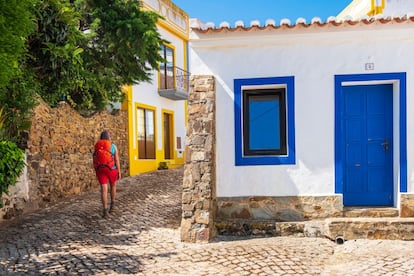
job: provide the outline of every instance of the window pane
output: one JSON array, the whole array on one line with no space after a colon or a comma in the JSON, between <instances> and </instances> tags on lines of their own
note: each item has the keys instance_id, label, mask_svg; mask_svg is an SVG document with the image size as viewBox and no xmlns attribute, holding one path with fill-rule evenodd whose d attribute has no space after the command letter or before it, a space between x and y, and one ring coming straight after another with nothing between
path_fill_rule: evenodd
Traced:
<instances>
[{"instance_id":1,"label":"window pane","mask_svg":"<svg viewBox=\"0 0 414 276\"><path fill-rule=\"evenodd\" d=\"M166 48L163 44L160 48L160 55L165 58L165 48ZM163 71L162 69L165 68L165 64L162 60L160 63L160 70Z\"/></svg>"},{"instance_id":2,"label":"window pane","mask_svg":"<svg viewBox=\"0 0 414 276\"><path fill-rule=\"evenodd\" d=\"M284 89L259 89L257 90L245 90L243 98L243 141L244 154L250 156L259 155L282 155L286 154L286 115Z\"/></svg>"},{"instance_id":3,"label":"window pane","mask_svg":"<svg viewBox=\"0 0 414 276\"><path fill-rule=\"evenodd\" d=\"M146 155L145 144L145 118L144 109L138 108L137 111L137 123L138 143L138 158L141 159L145 159Z\"/></svg>"},{"instance_id":4,"label":"window pane","mask_svg":"<svg viewBox=\"0 0 414 276\"><path fill-rule=\"evenodd\" d=\"M150 110L145 110L146 124L146 158L149 159L155 159L155 141L154 120L154 111Z\"/></svg>"},{"instance_id":5,"label":"window pane","mask_svg":"<svg viewBox=\"0 0 414 276\"><path fill-rule=\"evenodd\" d=\"M151 110L145 110L145 114L146 136L147 141L153 141L155 140L154 127L154 112Z\"/></svg>"},{"instance_id":6,"label":"window pane","mask_svg":"<svg viewBox=\"0 0 414 276\"><path fill-rule=\"evenodd\" d=\"M167 46L163 45L161 48L161 55L165 60L165 62L161 62L160 65L160 89L173 89L174 87L174 50L171 48Z\"/></svg>"},{"instance_id":7,"label":"window pane","mask_svg":"<svg viewBox=\"0 0 414 276\"><path fill-rule=\"evenodd\" d=\"M166 63L164 62L160 62L160 70L159 68L160 76L160 89L165 89L167 88L166 77ZM166 58L166 46L162 45L160 48L160 54L165 60Z\"/></svg>"},{"instance_id":8,"label":"window pane","mask_svg":"<svg viewBox=\"0 0 414 276\"><path fill-rule=\"evenodd\" d=\"M249 148L252 150L276 150L280 149L280 116L279 95L268 95L262 96L249 96L249 109L250 113L249 120L250 131L249 136L250 140Z\"/></svg>"},{"instance_id":9,"label":"window pane","mask_svg":"<svg viewBox=\"0 0 414 276\"><path fill-rule=\"evenodd\" d=\"M167 63L168 68L169 67L172 67L173 65L174 60L173 55L173 49L168 47L165 47L166 51L165 49L166 53L165 52L166 58L165 56Z\"/></svg>"},{"instance_id":10,"label":"window pane","mask_svg":"<svg viewBox=\"0 0 414 276\"><path fill-rule=\"evenodd\" d=\"M166 72L167 78L166 76L167 84L167 89L171 89L174 88L174 62L173 49L166 47L166 57L167 63Z\"/></svg>"},{"instance_id":11,"label":"window pane","mask_svg":"<svg viewBox=\"0 0 414 276\"><path fill-rule=\"evenodd\" d=\"M154 115L154 111L141 108L137 108L137 123L138 145L138 159L155 159L155 134Z\"/></svg>"}]
</instances>

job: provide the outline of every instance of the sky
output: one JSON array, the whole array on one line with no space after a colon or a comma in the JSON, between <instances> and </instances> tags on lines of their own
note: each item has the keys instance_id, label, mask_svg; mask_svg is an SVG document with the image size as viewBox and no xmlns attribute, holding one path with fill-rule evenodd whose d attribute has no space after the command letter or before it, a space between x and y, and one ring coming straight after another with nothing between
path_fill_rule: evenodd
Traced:
<instances>
[{"instance_id":1,"label":"sky","mask_svg":"<svg viewBox=\"0 0 414 276\"><path fill-rule=\"evenodd\" d=\"M297 18L301 17L306 19L306 23L310 23L313 17L320 17L323 23L328 17L337 15L348 5L353 1L351 0L172 0L172 2L178 6L188 14L192 18L197 18L205 23L212 22L218 27L223 20L234 26L236 21L242 20L245 25L250 25L251 20L260 20L260 25L264 25L267 19L274 19L277 26L282 18L290 19L292 25L295 23Z\"/></svg>"}]
</instances>

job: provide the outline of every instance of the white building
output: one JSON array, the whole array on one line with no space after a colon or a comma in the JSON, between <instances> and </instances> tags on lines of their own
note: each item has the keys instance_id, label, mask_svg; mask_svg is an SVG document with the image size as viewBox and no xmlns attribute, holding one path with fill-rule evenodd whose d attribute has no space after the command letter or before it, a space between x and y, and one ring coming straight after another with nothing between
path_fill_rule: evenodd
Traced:
<instances>
[{"instance_id":1,"label":"white building","mask_svg":"<svg viewBox=\"0 0 414 276\"><path fill-rule=\"evenodd\" d=\"M317 19L310 24L276 25L271 20L264 26L231 26L225 23L217 27L206 26L197 20L193 20L190 41L191 70L193 75L213 75L216 82L216 200L217 219L253 219L300 220L341 215L344 207L365 206L379 206L399 209L401 216L414 216L410 202L414 197L414 83L411 79L414 75L414 17L407 18L369 19L358 21L344 21L332 20L324 23Z\"/></svg>"}]
</instances>

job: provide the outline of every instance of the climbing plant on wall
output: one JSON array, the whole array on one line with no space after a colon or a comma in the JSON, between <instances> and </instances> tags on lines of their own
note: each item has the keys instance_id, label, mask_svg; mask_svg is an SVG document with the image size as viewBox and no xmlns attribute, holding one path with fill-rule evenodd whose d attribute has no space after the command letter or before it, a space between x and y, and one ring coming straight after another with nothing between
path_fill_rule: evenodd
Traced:
<instances>
[{"instance_id":1,"label":"climbing plant on wall","mask_svg":"<svg viewBox=\"0 0 414 276\"><path fill-rule=\"evenodd\" d=\"M14 185L17 181L24 168L24 151L17 146L14 142L10 141L4 140L4 116L3 109L0 109L0 173L0 207L2 207L2 202L1 197L3 193L7 193L9 186Z\"/></svg>"},{"instance_id":2,"label":"climbing plant on wall","mask_svg":"<svg viewBox=\"0 0 414 276\"><path fill-rule=\"evenodd\" d=\"M0 160L0 190L1 188L0 198L3 193L7 193L10 186L15 185L19 177L23 170L24 166L24 151L17 147L13 142L7 141L0 141L0 156L3 156ZM2 200L0 200L0 207L2 207Z\"/></svg>"}]
</instances>

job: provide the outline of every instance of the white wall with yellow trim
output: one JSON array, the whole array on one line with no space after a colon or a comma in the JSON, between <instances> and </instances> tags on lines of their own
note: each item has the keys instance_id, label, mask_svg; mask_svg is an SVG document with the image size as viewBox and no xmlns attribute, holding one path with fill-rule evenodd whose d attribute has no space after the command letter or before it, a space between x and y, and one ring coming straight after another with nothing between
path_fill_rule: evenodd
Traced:
<instances>
[{"instance_id":1,"label":"white wall with yellow trim","mask_svg":"<svg viewBox=\"0 0 414 276\"><path fill-rule=\"evenodd\" d=\"M184 152L186 129L186 121L187 115L186 110L187 104L185 100L175 101L162 97L158 94L159 82L159 72L154 70L151 82L125 87L126 100L121 107L128 110L129 130L129 151L130 175L135 175L141 173L157 170L161 162L167 162L168 168L173 168L178 167L184 164ZM137 107L149 109L154 111L155 119L155 131L156 159L140 159L138 151ZM187 53L188 29L182 30L178 29L175 23L163 20L158 23L158 30L161 36L170 43L167 45L174 50L174 65L187 71ZM165 160L164 155L164 140L163 117L164 112L172 116L171 128L172 128L170 140L171 141L172 153L171 159ZM168 0L158 1L169 4ZM184 17L188 19L187 15L183 13ZM182 143L178 144L179 140Z\"/></svg>"}]
</instances>

